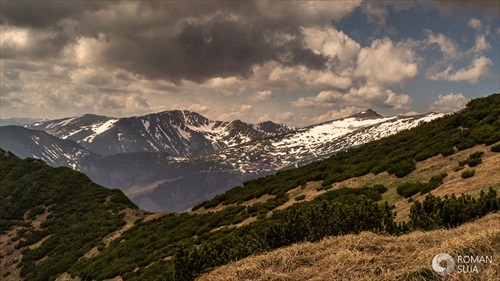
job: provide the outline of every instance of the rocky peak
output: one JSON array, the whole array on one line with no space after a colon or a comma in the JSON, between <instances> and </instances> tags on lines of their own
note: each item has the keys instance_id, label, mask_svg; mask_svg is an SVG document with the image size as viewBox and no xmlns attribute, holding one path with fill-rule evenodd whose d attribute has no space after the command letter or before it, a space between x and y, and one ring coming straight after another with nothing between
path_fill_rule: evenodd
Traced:
<instances>
[{"instance_id":1,"label":"rocky peak","mask_svg":"<svg viewBox=\"0 0 500 281\"><path fill-rule=\"evenodd\" d=\"M364 118L379 118L384 117L373 110L371 109L367 109L365 110L360 112L349 117Z\"/></svg>"}]
</instances>

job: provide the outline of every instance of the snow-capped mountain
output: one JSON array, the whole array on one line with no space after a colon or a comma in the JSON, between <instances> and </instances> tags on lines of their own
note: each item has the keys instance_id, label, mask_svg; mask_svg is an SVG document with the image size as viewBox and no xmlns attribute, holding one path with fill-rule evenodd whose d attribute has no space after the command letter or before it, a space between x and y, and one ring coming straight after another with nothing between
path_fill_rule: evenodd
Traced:
<instances>
[{"instance_id":1,"label":"snow-capped mountain","mask_svg":"<svg viewBox=\"0 0 500 281\"><path fill-rule=\"evenodd\" d=\"M316 160L326 158L334 153L412 128L419 124L445 115L433 113L408 117L383 117L368 110L350 117L331 121L306 127L283 135L261 139L190 158L169 158L169 164L165 164L165 159L156 155L141 153L132 155L128 154L104 157L101 161L89 163L83 166L84 171L93 179L107 186L121 188L136 204L150 211L183 211L204 200L208 199L248 180L274 173L280 170L300 166ZM132 167L128 163L142 163ZM144 178L146 172L150 177Z\"/></svg>"},{"instance_id":2,"label":"snow-capped mountain","mask_svg":"<svg viewBox=\"0 0 500 281\"><path fill-rule=\"evenodd\" d=\"M74 167L88 175L93 181L111 188L120 188L140 207L149 211L183 211L204 200L208 199L250 179L274 173L280 170L299 166L322 159L341 151L409 129L445 115L439 112L415 116L400 116L384 117L371 110L366 110L352 116L294 130L288 127L269 122L252 125L239 121L227 122L211 121L196 113L184 111L170 111L143 116L117 119L103 116L87 115L30 125L67 139L59 139L40 131L21 128L1 127L2 137L1 147L21 156L40 158L55 166L62 165ZM96 149L101 142L103 152L118 151L139 151L108 155L97 155L85 150L82 146ZM178 157L205 151L212 152L186 157ZM8 134L13 135L7 142L10 146L4 147ZM81 146L69 139L80 140ZM175 146L161 146L164 142Z\"/></svg>"},{"instance_id":3,"label":"snow-capped mountain","mask_svg":"<svg viewBox=\"0 0 500 281\"><path fill-rule=\"evenodd\" d=\"M432 113L414 116L401 116L383 117L371 110L367 110L346 118L331 121L306 127L294 132L271 138L258 140L212 153L203 157L216 162L230 166L244 173L249 173L273 171L300 165L325 158L337 152L388 136L417 126L422 122L427 122L446 115L442 113Z\"/></svg>"},{"instance_id":4,"label":"snow-capped mountain","mask_svg":"<svg viewBox=\"0 0 500 281\"><path fill-rule=\"evenodd\" d=\"M2 126L0 129L0 147L13 153L22 158L30 157L42 159L51 166L64 166L71 167L78 170L82 160L87 157L96 157L93 153L88 151L74 141L60 139L42 131L32 130L18 126Z\"/></svg>"},{"instance_id":5,"label":"snow-capped mountain","mask_svg":"<svg viewBox=\"0 0 500 281\"><path fill-rule=\"evenodd\" d=\"M165 151L172 155L185 157L221 149L253 140L290 132L293 128L268 121L254 125L237 120L226 122L210 120L197 113L185 110L173 110L148 115L122 118L114 118L89 114L81 116L36 123L26 126L28 128L42 130L62 139L72 139L87 149L101 155L110 155L118 153L141 152L150 152Z\"/></svg>"}]
</instances>

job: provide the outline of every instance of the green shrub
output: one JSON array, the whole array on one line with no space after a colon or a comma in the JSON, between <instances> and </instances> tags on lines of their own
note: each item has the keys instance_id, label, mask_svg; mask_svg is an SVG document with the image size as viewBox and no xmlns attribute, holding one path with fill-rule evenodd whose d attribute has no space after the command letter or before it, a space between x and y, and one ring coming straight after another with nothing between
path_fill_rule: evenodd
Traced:
<instances>
[{"instance_id":1,"label":"green shrub","mask_svg":"<svg viewBox=\"0 0 500 281\"><path fill-rule=\"evenodd\" d=\"M424 184L420 182L407 182L409 183L405 183L397 187L397 193L402 196L406 198L410 197L420 192L424 186Z\"/></svg>"},{"instance_id":2,"label":"green shrub","mask_svg":"<svg viewBox=\"0 0 500 281\"><path fill-rule=\"evenodd\" d=\"M469 154L469 159L474 159L481 158L484 154L485 153L481 151L477 151L475 152L470 155Z\"/></svg>"},{"instance_id":3,"label":"green shrub","mask_svg":"<svg viewBox=\"0 0 500 281\"><path fill-rule=\"evenodd\" d=\"M491 152L500 152L500 144L496 144L498 145L495 145L490 148Z\"/></svg>"},{"instance_id":4,"label":"green shrub","mask_svg":"<svg viewBox=\"0 0 500 281\"><path fill-rule=\"evenodd\" d=\"M477 165L482 163L482 159L480 158L473 158L469 160L468 163L469 167L473 167L477 166Z\"/></svg>"},{"instance_id":5,"label":"green shrub","mask_svg":"<svg viewBox=\"0 0 500 281\"><path fill-rule=\"evenodd\" d=\"M475 174L475 170L473 169L474 170L469 170L462 172L461 177L464 178L464 179L473 177Z\"/></svg>"}]
</instances>

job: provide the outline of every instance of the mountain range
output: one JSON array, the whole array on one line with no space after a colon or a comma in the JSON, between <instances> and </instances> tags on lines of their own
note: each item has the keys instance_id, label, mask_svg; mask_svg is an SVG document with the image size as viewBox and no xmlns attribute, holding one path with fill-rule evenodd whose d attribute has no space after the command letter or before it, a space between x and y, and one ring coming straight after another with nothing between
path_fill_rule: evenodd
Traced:
<instances>
[{"instance_id":1,"label":"mountain range","mask_svg":"<svg viewBox=\"0 0 500 281\"><path fill-rule=\"evenodd\" d=\"M264 137L277 135L292 131L290 127L268 121L254 125L237 120L226 122L210 120L195 112L184 110L173 110L148 115L123 118L114 118L90 114L74 117L34 123L26 126L31 129L42 130L59 138L72 140L93 152L104 156L120 153L165 151L173 156L185 157L221 149Z\"/></svg>"},{"instance_id":2,"label":"mountain range","mask_svg":"<svg viewBox=\"0 0 500 281\"><path fill-rule=\"evenodd\" d=\"M396 116L384 117L371 110L366 110L349 117L321 123L298 129L268 121L254 125L237 120L226 122L210 120L195 112L174 110L153 114L123 118L114 118L89 114L81 116L28 124L25 128L10 126L0 128L0 147L9 150L22 157L32 157L39 158L54 166L68 166L85 173L95 182L111 188L119 188L141 208L151 211L184 211L204 200L208 199L248 180L323 159L344 150L409 129L445 115L441 113L431 113L413 116Z\"/></svg>"}]
</instances>

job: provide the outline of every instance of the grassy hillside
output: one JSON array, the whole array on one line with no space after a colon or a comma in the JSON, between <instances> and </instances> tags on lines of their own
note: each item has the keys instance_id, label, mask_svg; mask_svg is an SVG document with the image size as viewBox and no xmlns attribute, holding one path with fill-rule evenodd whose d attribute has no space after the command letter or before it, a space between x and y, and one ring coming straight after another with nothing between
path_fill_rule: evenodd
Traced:
<instances>
[{"instance_id":1,"label":"grassy hillside","mask_svg":"<svg viewBox=\"0 0 500 281\"><path fill-rule=\"evenodd\" d=\"M20 276L29 280L49 280L66 271L80 258L91 249L101 244L103 238L125 225L124 210L137 209L120 190L110 190L92 183L85 175L68 168L53 168L39 160L29 158L22 160L8 152L0 149L0 267L2 274L1 279L18 280Z\"/></svg>"},{"instance_id":2,"label":"grassy hillside","mask_svg":"<svg viewBox=\"0 0 500 281\"><path fill-rule=\"evenodd\" d=\"M62 224L71 222L83 237L88 237L75 244L53 239L67 237L67 227L52 227L52 236L45 235L32 243L42 241L41 246L35 244L20 261L21 273L29 280L41 280L45 277L54 278L55 269L48 275L41 275L49 268L43 264L53 256L38 254L47 245L62 247L46 241L55 241L65 245L66 261L56 272L67 271L66 277L76 277L86 280L102 280L120 277L126 280L191 280L216 267L259 253L305 241L318 241L329 236L357 234L369 231L385 237L389 235L409 235L413 231L452 228L500 209L500 198L497 191L500 184L499 156L500 126L500 93L471 101L464 111L336 155L326 160L248 182L197 206L193 212L177 214L154 214L141 219L141 213L130 213L130 204L100 189L84 195L76 195L88 189L74 188L76 198L93 198L85 207L77 201L65 207L66 212L50 213ZM13 180L33 173L28 169L11 169L9 178L0 169L0 177ZM13 218L1 216L4 229L12 229ZM77 223L81 217L89 220L93 217L101 217L100 222L90 221L81 225ZM23 186L38 186L39 179L24 181ZM46 202L42 215L49 213L49 206L60 204L55 202ZM66 202L66 192L55 192L59 201ZM463 192L470 194L465 196L439 196ZM92 231L83 231L82 225L91 225ZM40 231L50 228L52 224L43 224ZM7 197L18 189L14 188L5 193ZM43 203L30 204L30 210ZM10 198L6 204L15 204ZM13 245L20 243L10 240Z\"/></svg>"},{"instance_id":3,"label":"grassy hillside","mask_svg":"<svg viewBox=\"0 0 500 281\"><path fill-rule=\"evenodd\" d=\"M349 235L327 238L316 243L304 242L260 255L256 255L217 269L199 278L200 281L281 280L297 281L312 280L439 280L438 276L434 275L431 266L432 258L438 253L448 253L455 257L459 255L492 256L494 263L477 266L480 274L456 274L452 275L444 280L496 280L500 274L500 266L498 262L500 258L500 213L489 215L477 221L451 229L444 229L426 232L417 231L400 236L387 236L379 235L369 232L363 232L357 235Z\"/></svg>"}]
</instances>

